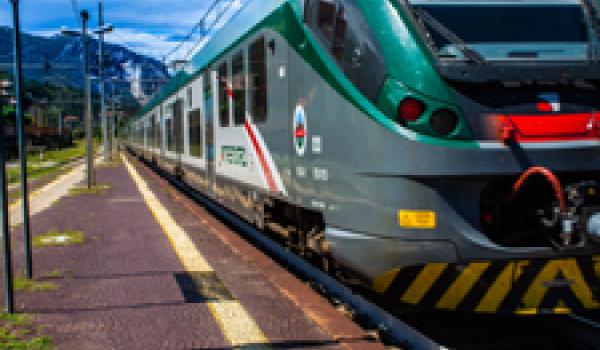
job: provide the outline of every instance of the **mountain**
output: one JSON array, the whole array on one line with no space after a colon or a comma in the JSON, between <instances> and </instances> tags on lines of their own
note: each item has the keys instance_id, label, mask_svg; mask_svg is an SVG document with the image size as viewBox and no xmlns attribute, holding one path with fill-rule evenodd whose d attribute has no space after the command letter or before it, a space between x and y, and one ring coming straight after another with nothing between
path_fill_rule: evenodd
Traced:
<instances>
[{"instance_id":1,"label":"mountain","mask_svg":"<svg viewBox=\"0 0 600 350\"><path fill-rule=\"evenodd\" d=\"M23 33L23 58L25 79L46 82L54 85L78 88L83 88L82 68L83 54L82 43L80 38L57 35L50 37L42 37ZM159 82L169 78L167 67L158 60L138 54L122 46L105 43L105 76L109 79L114 79L119 91L127 90L131 91L130 81L140 78L143 82L142 87L145 94L152 94ZM13 62L12 43L12 28L0 26L0 69L6 70L7 64ZM92 74L96 74L98 70L98 41L92 38L89 45L91 70ZM109 83L109 93L111 88Z\"/></svg>"}]
</instances>

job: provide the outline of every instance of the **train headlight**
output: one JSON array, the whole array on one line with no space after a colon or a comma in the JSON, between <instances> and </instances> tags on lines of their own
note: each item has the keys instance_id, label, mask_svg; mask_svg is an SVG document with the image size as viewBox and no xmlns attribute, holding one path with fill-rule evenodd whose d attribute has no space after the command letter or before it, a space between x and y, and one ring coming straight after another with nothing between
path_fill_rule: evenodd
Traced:
<instances>
[{"instance_id":1,"label":"train headlight","mask_svg":"<svg viewBox=\"0 0 600 350\"><path fill-rule=\"evenodd\" d=\"M431 129L436 133L441 136L445 136L453 132L457 128L458 124L458 119L457 115L453 112L447 109L441 109L434 112L431 116L429 121Z\"/></svg>"},{"instance_id":2,"label":"train headlight","mask_svg":"<svg viewBox=\"0 0 600 350\"><path fill-rule=\"evenodd\" d=\"M422 116L425 111L425 104L415 98L407 97L401 101L398 107L398 122L404 126L407 122L413 122L417 120Z\"/></svg>"}]
</instances>

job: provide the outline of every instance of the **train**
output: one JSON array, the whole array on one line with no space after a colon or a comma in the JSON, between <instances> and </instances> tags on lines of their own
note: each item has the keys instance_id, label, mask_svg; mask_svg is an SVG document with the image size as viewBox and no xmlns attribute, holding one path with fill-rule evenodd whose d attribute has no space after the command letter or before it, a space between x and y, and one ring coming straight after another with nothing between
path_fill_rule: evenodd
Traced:
<instances>
[{"instance_id":1,"label":"train","mask_svg":"<svg viewBox=\"0 0 600 350\"><path fill-rule=\"evenodd\" d=\"M525 315L598 312L600 300L600 2L593 0L265 0L247 2L127 124L125 147L258 227L278 234L300 254L319 259L325 268L343 267L376 292L410 308L470 313Z\"/></svg>"}]
</instances>

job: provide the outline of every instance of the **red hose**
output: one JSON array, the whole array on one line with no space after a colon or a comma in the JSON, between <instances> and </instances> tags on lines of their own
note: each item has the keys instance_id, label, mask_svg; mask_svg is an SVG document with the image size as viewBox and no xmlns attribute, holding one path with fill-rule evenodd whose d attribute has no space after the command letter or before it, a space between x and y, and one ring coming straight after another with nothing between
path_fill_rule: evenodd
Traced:
<instances>
[{"instance_id":1,"label":"red hose","mask_svg":"<svg viewBox=\"0 0 600 350\"><path fill-rule=\"evenodd\" d=\"M566 202L563 191L560 181L556 175L550 170L544 167L539 166L535 166L528 169L523 173L513 186L511 194L511 198L514 198L524 183L531 175L538 174L544 176L552 186L555 195L559 202L560 209L561 213L565 213L567 209L566 206Z\"/></svg>"}]
</instances>

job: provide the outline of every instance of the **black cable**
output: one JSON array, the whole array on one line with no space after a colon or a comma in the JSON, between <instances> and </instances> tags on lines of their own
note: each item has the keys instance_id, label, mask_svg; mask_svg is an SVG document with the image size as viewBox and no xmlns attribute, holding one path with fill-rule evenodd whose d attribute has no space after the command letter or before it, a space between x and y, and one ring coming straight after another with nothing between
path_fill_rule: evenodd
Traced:
<instances>
[{"instance_id":1,"label":"black cable","mask_svg":"<svg viewBox=\"0 0 600 350\"><path fill-rule=\"evenodd\" d=\"M188 34L183 38L179 42L177 45L163 56L163 61L166 61L167 58L179 50L185 43L189 41L198 29L201 28L209 15L215 8L216 6L224 0L214 0L202 17L192 28Z\"/></svg>"}]
</instances>

